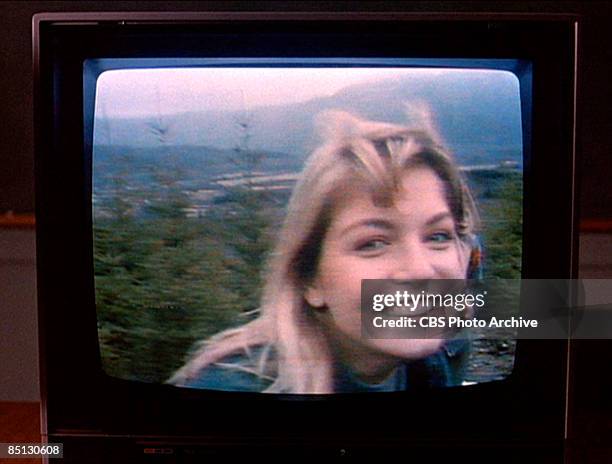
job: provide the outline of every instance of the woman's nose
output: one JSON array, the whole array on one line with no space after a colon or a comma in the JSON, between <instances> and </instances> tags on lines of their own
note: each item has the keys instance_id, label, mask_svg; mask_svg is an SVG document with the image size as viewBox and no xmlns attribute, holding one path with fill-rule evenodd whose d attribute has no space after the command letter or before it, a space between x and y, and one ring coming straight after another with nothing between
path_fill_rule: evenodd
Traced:
<instances>
[{"instance_id":1,"label":"woman's nose","mask_svg":"<svg viewBox=\"0 0 612 464\"><path fill-rule=\"evenodd\" d=\"M429 255L429 251L423 243L416 239L408 239L398 244L394 254L394 260L390 272L390 278L396 280L414 280L431 279L436 277L435 269Z\"/></svg>"}]
</instances>

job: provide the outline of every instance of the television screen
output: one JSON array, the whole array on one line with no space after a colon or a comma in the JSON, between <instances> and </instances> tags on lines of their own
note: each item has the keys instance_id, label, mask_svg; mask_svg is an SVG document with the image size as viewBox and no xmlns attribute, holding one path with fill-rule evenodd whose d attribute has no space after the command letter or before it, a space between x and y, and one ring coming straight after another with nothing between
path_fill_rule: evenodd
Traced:
<instances>
[{"instance_id":1,"label":"television screen","mask_svg":"<svg viewBox=\"0 0 612 464\"><path fill-rule=\"evenodd\" d=\"M472 336L472 340L396 340L388 346L358 336L359 309L349 303L361 279L392 278L399 273L414 279L451 278L520 279L523 238L523 123L531 102L522 103L519 77L507 68L509 60L488 60L486 67L463 60L387 60L262 59L187 60L113 60L111 68L96 75L92 159L92 207L96 311L102 368L108 375L123 379L218 390L297 393L409 390L419 385L458 386L503 379L512 373L516 342L511 334L493 339ZM372 176L391 173L403 157L397 173L401 185L388 205L374 199L381 186L373 186ZM474 217L452 215L430 223L437 213L453 211L456 202ZM447 170L419 157L428 151L450 162ZM466 198L456 198L448 170L467 192ZM86 60L85 73L98 71L108 60ZM380 173L366 163L387 160ZM310 342L321 350L315 354L299 347ZM387 221L391 224L361 224L364 218ZM471 257L456 252L467 243ZM396 254L403 253L404 262L396 264ZM345 301L331 301L336 293Z\"/></svg>"}]
</instances>

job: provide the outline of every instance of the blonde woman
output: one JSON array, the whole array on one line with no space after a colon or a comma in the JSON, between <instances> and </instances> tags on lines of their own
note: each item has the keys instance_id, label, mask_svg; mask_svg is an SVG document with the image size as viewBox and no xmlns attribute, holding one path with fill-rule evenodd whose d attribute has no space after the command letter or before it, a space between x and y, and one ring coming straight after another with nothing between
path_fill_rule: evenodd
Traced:
<instances>
[{"instance_id":1,"label":"blonde woman","mask_svg":"<svg viewBox=\"0 0 612 464\"><path fill-rule=\"evenodd\" d=\"M412 129L398 125L364 120L344 112L331 111L322 120L327 133L325 141L309 158L290 200L285 221L268 264L259 317L248 324L221 333L204 343L199 351L168 382L178 386L224 390L293 393L324 393L366 391L395 391L421 387L459 384L467 350L466 343L450 343L440 339L363 339L360 327L361 279L462 279L467 276L476 218L476 211L469 191L455 164L430 131Z\"/></svg>"}]
</instances>

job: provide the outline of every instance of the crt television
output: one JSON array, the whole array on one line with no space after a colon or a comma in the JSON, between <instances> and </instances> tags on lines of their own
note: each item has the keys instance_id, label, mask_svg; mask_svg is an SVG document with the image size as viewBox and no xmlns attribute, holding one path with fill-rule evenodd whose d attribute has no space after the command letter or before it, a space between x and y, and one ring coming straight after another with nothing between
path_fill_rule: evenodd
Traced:
<instances>
[{"instance_id":1,"label":"crt television","mask_svg":"<svg viewBox=\"0 0 612 464\"><path fill-rule=\"evenodd\" d=\"M497 279L574 278L576 270L575 185L575 80L577 20L566 16L378 13L38 13L33 20L35 88L38 286L43 436L51 443L63 443L66 462L148 461L191 462L210 455L289 456L296 452L317 456L378 455L441 457L454 453L510 460L518 457L560 463L567 424L567 340L499 340L474 342L462 377L451 386L409 388L404 391L253 391L209 382L202 385L168 382L194 352L197 342L253 319L261 298L264 268L296 181L321 132L319 115L334 109L367 120L426 126L447 146L472 191L483 222L476 237L480 260L472 271Z\"/></svg>"}]
</instances>

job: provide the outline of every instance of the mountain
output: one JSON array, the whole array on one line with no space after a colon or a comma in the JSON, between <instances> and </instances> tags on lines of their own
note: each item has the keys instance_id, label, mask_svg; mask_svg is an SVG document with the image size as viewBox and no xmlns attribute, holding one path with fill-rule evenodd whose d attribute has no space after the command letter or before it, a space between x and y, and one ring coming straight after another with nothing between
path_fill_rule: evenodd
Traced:
<instances>
[{"instance_id":1,"label":"mountain","mask_svg":"<svg viewBox=\"0 0 612 464\"><path fill-rule=\"evenodd\" d=\"M232 150L248 137L249 149L288 154L300 164L317 143L314 120L317 114L328 109L344 109L369 119L406 124L406 114L411 102L424 101L430 106L440 133L461 164L476 164L511 159L521 163L521 137L520 104L518 97L518 85L510 85L508 79L492 79L481 73L451 73L436 76L418 75L408 78L383 80L378 82L351 86L331 96L318 98L300 103L252 108L247 112L214 110L135 118L95 118L95 142L96 147L119 146L141 149L164 146L207 147L198 151L210 153L215 150Z\"/></svg>"}]
</instances>

